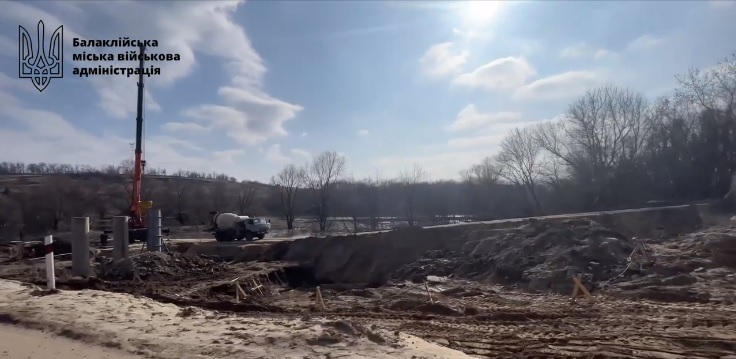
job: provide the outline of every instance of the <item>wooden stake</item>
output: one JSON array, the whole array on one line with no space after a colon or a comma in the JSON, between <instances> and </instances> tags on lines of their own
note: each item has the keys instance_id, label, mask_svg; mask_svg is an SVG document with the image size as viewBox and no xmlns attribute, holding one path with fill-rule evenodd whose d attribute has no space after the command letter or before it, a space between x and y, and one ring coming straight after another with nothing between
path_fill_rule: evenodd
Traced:
<instances>
[{"instance_id":1,"label":"wooden stake","mask_svg":"<svg viewBox=\"0 0 736 359\"><path fill-rule=\"evenodd\" d=\"M431 295L430 291L428 287L428 284L425 280L425 289L429 299L430 303L434 304L434 301Z\"/></svg>"},{"instance_id":2,"label":"wooden stake","mask_svg":"<svg viewBox=\"0 0 736 359\"><path fill-rule=\"evenodd\" d=\"M244 300L247 296L245 292L239 284L240 283L235 282L234 285L235 285L236 293L236 303L238 303L242 300Z\"/></svg>"},{"instance_id":3,"label":"wooden stake","mask_svg":"<svg viewBox=\"0 0 736 359\"><path fill-rule=\"evenodd\" d=\"M255 293L256 289L263 297L264 294L262 290L261 289L262 286L257 283L255 278L252 277L251 280L254 286L252 289Z\"/></svg>"},{"instance_id":4,"label":"wooden stake","mask_svg":"<svg viewBox=\"0 0 736 359\"><path fill-rule=\"evenodd\" d=\"M324 311L325 309L326 311L326 306L325 306L321 292L320 286L317 286L316 289L316 294L317 304L319 304L320 309Z\"/></svg>"},{"instance_id":5,"label":"wooden stake","mask_svg":"<svg viewBox=\"0 0 736 359\"><path fill-rule=\"evenodd\" d=\"M571 298L571 302L575 302L576 298L579 296L579 292L583 292L582 293L589 301L593 301L593 297L592 296L582 283L579 275L576 275L572 277L574 283L574 287L573 292Z\"/></svg>"},{"instance_id":6,"label":"wooden stake","mask_svg":"<svg viewBox=\"0 0 736 359\"><path fill-rule=\"evenodd\" d=\"M138 273L138 269L134 270L134 276L133 274L134 278L134 282L143 282Z\"/></svg>"}]
</instances>

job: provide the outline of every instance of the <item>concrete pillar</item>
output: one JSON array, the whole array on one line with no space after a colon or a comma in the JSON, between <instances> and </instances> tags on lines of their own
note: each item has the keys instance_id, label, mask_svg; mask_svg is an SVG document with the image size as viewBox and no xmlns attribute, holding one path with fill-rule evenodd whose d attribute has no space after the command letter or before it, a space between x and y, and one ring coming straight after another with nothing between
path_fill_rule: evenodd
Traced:
<instances>
[{"instance_id":1,"label":"concrete pillar","mask_svg":"<svg viewBox=\"0 0 736 359\"><path fill-rule=\"evenodd\" d=\"M75 276L88 277L90 274L90 253L89 248L90 244L89 239L89 217L74 217L71 224L72 234L72 274Z\"/></svg>"},{"instance_id":2,"label":"concrete pillar","mask_svg":"<svg viewBox=\"0 0 736 359\"><path fill-rule=\"evenodd\" d=\"M128 256L129 237L128 222L128 216L117 216L113 218L113 259L117 260L129 257Z\"/></svg>"},{"instance_id":3,"label":"concrete pillar","mask_svg":"<svg viewBox=\"0 0 736 359\"><path fill-rule=\"evenodd\" d=\"M161 246L162 234L161 227L162 223L161 210L159 209L150 209L147 214L148 223L147 232L148 236L147 241L147 247L149 251L154 252L161 252Z\"/></svg>"}]
</instances>

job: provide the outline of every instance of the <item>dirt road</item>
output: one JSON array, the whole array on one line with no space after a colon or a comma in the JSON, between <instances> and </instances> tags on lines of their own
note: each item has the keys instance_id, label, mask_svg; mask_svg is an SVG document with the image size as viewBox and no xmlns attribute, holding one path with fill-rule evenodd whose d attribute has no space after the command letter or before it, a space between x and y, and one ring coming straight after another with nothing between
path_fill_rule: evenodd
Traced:
<instances>
[{"instance_id":1,"label":"dirt road","mask_svg":"<svg viewBox=\"0 0 736 359\"><path fill-rule=\"evenodd\" d=\"M102 347L94 346L39 331L24 329L16 327L4 325L0 325L0 358L5 359L17 358L36 359L46 359L50 358L61 359L77 359L81 358L98 359L138 359L142 357L130 354L117 350Z\"/></svg>"}]
</instances>

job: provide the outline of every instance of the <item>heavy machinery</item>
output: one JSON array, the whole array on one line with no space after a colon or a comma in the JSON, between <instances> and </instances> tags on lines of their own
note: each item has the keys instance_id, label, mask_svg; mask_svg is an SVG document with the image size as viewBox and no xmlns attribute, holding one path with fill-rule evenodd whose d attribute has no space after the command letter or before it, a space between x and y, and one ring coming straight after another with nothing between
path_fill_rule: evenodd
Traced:
<instances>
[{"instance_id":1,"label":"heavy machinery","mask_svg":"<svg viewBox=\"0 0 736 359\"><path fill-rule=\"evenodd\" d=\"M243 240L252 241L254 238L263 239L270 230L271 226L270 221L264 218L252 218L248 216L242 216L232 213L213 213L212 222L212 227L210 231L213 232L216 241L224 241Z\"/></svg>"},{"instance_id":2,"label":"heavy machinery","mask_svg":"<svg viewBox=\"0 0 736 359\"><path fill-rule=\"evenodd\" d=\"M137 240L146 241L147 237L147 227L146 225L144 211L152 207L152 201L141 202L141 191L142 177L146 163L143 157L142 143L143 131L143 120L144 82L144 62L145 46L141 44L139 55L139 69L140 71L138 81L136 124L135 146L133 176L131 194L131 204L128 223L129 233L129 240L131 243Z\"/></svg>"},{"instance_id":3,"label":"heavy machinery","mask_svg":"<svg viewBox=\"0 0 736 359\"><path fill-rule=\"evenodd\" d=\"M133 178L132 178L130 206L129 210L127 214L129 217L128 221L129 241L131 243L138 241L146 242L148 234L145 213L154 204L150 201L141 202L141 192L142 178L146 162L143 157L143 127L144 97L144 72L145 46L141 44L139 56L139 75L137 87L137 103L134 160L132 172ZM100 236L101 243L105 245L112 230L106 228ZM168 230L165 229L161 232L168 233Z\"/></svg>"}]
</instances>

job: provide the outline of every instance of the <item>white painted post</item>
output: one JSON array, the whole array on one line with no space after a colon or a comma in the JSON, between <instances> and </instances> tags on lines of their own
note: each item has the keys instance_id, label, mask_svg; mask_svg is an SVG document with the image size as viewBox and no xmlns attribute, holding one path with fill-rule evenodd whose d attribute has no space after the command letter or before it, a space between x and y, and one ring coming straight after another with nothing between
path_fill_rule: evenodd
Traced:
<instances>
[{"instance_id":1,"label":"white painted post","mask_svg":"<svg viewBox=\"0 0 736 359\"><path fill-rule=\"evenodd\" d=\"M53 240L52 235L49 235L44 238L44 247L46 255L45 260L46 271L47 281L47 289L52 290L56 290L55 283L54 261Z\"/></svg>"}]
</instances>

